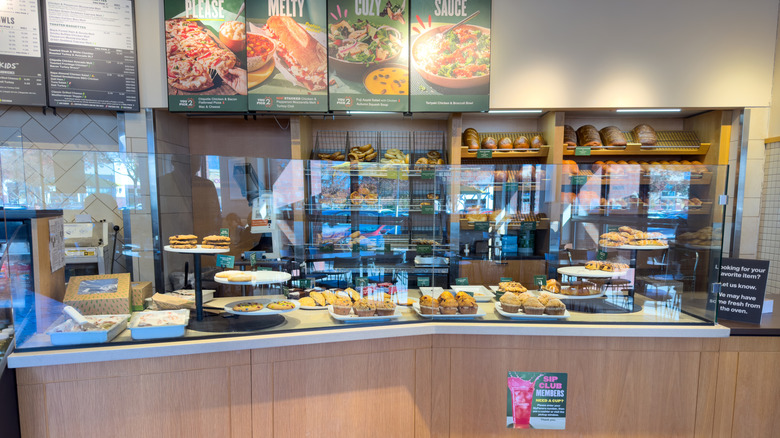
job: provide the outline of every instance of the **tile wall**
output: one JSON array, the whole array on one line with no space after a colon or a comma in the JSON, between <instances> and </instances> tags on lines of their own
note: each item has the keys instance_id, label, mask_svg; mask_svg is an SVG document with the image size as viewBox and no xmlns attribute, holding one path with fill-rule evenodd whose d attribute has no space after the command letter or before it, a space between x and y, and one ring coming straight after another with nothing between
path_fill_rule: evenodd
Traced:
<instances>
[{"instance_id":1,"label":"tile wall","mask_svg":"<svg viewBox=\"0 0 780 438\"><path fill-rule=\"evenodd\" d=\"M780 175L780 142L767 144L765 158L763 194L760 215L761 224L759 233L758 250L758 259L771 261L767 287L767 294L780 294Z\"/></svg>"}]
</instances>

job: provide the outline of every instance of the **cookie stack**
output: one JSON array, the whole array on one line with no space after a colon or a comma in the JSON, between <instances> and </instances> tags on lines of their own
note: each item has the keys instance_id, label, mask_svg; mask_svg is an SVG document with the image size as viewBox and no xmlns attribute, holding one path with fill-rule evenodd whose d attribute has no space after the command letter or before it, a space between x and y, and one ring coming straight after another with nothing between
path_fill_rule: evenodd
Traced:
<instances>
[{"instance_id":1,"label":"cookie stack","mask_svg":"<svg viewBox=\"0 0 780 438\"><path fill-rule=\"evenodd\" d=\"M169 237L169 244L171 248L178 249L193 249L197 248L197 236L193 235L185 234L187 235L176 235Z\"/></svg>"},{"instance_id":2,"label":"cookie stack","mask_svg":"<svg viewBox=\"0 0 780 438\"><path fill-rule=\"evenodd\" d=\"M215 235L211 235L203 238L201 247L205 249L229 249L230 243L230 238L226 236Z\"/></svg>"}]
</instances>

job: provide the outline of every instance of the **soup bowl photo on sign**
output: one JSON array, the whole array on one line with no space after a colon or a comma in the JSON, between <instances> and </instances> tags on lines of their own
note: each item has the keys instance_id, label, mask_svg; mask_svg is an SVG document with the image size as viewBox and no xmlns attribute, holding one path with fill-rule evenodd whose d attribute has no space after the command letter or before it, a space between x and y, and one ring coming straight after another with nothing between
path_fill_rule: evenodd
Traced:
<instances>
[{"instance_id":1,"label":"soup bowl photo on sign","mask_svg":"<svg viewBox=\"0 0 780 438\"><path fill-rule=\"evenodd\" d=\"M346 20L330 26L328 37L328 52L330 64L339 75L352 80L361 80L367 69L397 61L403 49L403 42L401 32L390 26L376 26L367 20L361 20L351 23Z\"/></svg>"}]
</instances>

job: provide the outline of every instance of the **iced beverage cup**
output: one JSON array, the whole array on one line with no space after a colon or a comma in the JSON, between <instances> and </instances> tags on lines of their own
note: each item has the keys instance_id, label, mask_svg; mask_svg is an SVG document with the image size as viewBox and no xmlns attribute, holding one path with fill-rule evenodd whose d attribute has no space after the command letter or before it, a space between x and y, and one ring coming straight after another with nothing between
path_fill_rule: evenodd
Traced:
<instances>
[{"instance_id":1,"label":"iced beverage cup","mask_svg":"<svg viewBox=\"0 0 780 438\"><path fill-rule=\"evenodd\" d=\"M534 383L515 377L508 377L508 386L510 390L512 401L512 407L514 428L525 429L530 427L530 421Z\"/></svg>"}]
</instances>

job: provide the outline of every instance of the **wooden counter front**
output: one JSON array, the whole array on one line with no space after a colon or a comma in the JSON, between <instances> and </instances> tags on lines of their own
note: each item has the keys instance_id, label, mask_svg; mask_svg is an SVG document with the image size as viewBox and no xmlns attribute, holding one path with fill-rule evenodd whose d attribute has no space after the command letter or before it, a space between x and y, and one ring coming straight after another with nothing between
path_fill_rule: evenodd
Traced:
<instances>
[{"instance_id":1,"label":"wooden counter front","mask_svg":"<svg viewBox=\"0 0 780 438\"><path fill-rule=\"evenodd\" d=\"M568 372L567 430L523 432L541 436L769 437L780 425L780 381L775 370L780 357L780 337L746 337L721 339L452 335L425 335L404 337L156 358L17 369L21 422L24 437L119 437L216 437L335 437L444 437L517 436L519 432L505 428L507 371L535 371Z\"/></svg>"}]
</instances>

